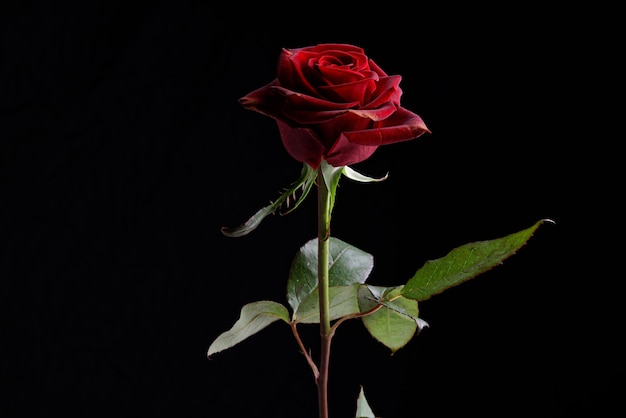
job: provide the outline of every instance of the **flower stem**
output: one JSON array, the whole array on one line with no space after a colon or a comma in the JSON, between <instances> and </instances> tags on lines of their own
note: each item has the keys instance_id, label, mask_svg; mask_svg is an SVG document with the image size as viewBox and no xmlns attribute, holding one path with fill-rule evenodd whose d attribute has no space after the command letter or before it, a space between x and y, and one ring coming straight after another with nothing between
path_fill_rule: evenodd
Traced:
<instances>
[{"instance_id":1,"label":"flower stem","mask_svg":"<svg viewBox=\"0 0 626 418\"><path fill-rule=\"evenodd\" d=\"M329 286L329 253L331 198L330 193L321 170L319 168L317 181L318 191L318 278L319 300L321 346L319 374L317 381L319 413L319 418L329 418L328 403L328 378L331 340L332 336L331 332L330 317Z\"/></svg>"}]
</instances>

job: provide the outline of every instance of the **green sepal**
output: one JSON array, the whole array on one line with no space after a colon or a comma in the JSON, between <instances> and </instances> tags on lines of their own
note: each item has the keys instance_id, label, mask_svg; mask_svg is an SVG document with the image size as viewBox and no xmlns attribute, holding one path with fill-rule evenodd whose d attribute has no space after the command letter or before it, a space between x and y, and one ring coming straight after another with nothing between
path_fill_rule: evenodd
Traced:
<instances>
[{"instance_id":1,"label":"green sepal","mask_svg":"<svg viewBox=\"0 0 626 418\"><path fill-rule=\"evenodd\" d=\"M428 299L432 296L438 294L451 287L458 285L487 271L500 264L523 246L542 223L552 221L548 219L543 219L528 228L501 238L485 241L474 242L455 248L444 257L434 260L427 261L406 284L401 292L404 297L420 301Z\"/></svg>"},{"instance_id":2,"label":"green sepal","mask_svg":"<svg viewBox=\"0 0 626 418\"><path fill-rule=\"evenodd\" d=\"M293 211L302 203L309 193L316 180L317 171L312 169L309 165L303 164L300 176L290 187L283 192L277 200L259 210L244 223L234 228L222 227L220 232L229 237L240 237L248 234L257 228L264 218L271 214L274 214L284 204L287 208L279 214L285 215ZM300 189L300 196L296 195Z\"/></svg>"},{"instance_id":3,"label":"green sepal","mask_svg":"<svg viewBox=\"0 0 626 418\"><path fill-rule=\"evenodd\" d=\"M374 182L380 182L386 180L388 177L388 173L384 176L379 178L375 178L364 175L356 171L348 166L344 166L342 173L347 177L352 180L365 183Z\"/></svg>"},{"instance_id":4,"label":"green sepal","mask_svg":"<svg viewBox=\"0 0 626 418\"><path fill-rule=\"evenodd\" d=\"M268 301L260 301L251 303L242 307L239 319L235 323L231 329L219 335L210 346L207 353L207 358L213 354L229 348L237 344L260 331L275 321L282 320L289 324L289 313L286 307L276 302Z\"/></svg>"},{"instance_id":5,"label":"green sepal","mask_svg":"<svg viewBox=\"0 0 626 418\"><path fill-rule=\"evenodd\" d=\"M339 167L335 167L329 164L325 160L321 160L320 168L326 186L329 191L330 196L329 215L331 214L334 206L335 201L336 191L342 173L345 168L344 166ZM330 215L329 220L330 222Z\"/></svg>"}]
</instances>

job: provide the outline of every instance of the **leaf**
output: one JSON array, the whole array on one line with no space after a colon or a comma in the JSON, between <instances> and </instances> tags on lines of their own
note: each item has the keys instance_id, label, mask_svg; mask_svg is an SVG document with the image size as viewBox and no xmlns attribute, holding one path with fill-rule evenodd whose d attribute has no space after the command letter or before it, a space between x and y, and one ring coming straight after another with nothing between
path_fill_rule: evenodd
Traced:
<instances>
[{"instance_id":1,"label":"leaf","mask_svg":"<svg viewBox=\"0 0 626 418\"><path fill-rule=\"evenodd\" d=\"M248 234L257 228L265 217L275 213L282 205L286 203L287 209L280 214L285 215L296 209L307 196L315 182L316 175L316 171L312 169L309 165L303 164L300 177L296 181L292 183L291 187L285 190L276 201L260 209L244 223L234 228L222 227L220 232L229 237L240 237ZM300 188L301 194L297 198L297 192ZM293 199L293 206L289 208L290 204Z\"/></svg>"},{"instance_id":2,"label":"leaf","mask_svg":"<svg viewBox=\"0 0 626 418\"><path fill-rule=\"evenodd\" d=\"M358 300L358 290L359 284L353 284L353 285L329 287L329 304L330 306L329 317L331 321L337 319L360 312ZM298 323L320 323L319 306L319 293L317 287L315 290L306 296L299 305L297 312L294 313L293 318Z\"/></svg>"},{"instance_id":3,"label":"leaf","mask_svg":"<svg viewBox=\"0 0 626 418\"><path fill-rule=\"evenodd\" d=\"M341 286L365 282L373 267L373 256L332 236L329 243L329 286ZM295 313L303 299L317 288L318 280L318 241L315 237L302 246L294 258L289 273L287 285L287 301Z\"/></svg>"},{"instance_id":4,"label":"leaf","mask_svg":"<svg viewBox=\"0 0 626 418\"><path fill-rule=\"evenodd\" d=\"M541 224L545 222L553 222L548 219L542 219L529 228L523 230L498 239L471 243L455 248L444 257L426 262L406 284L402 291L402 295L411 299L422 301L449 288L460 284L483 273L500 264L525 244Z\"/></svg>"},{"instance_id":5,"label":"leaf","mask_svg":"<svg viewBox=\"0 0 626 418\"><path fill-rule=\"evenodd\" d=\"M278 303L270 301L260 301L246 304L241 310L240 316L231 329L219 335L210 346L208 350L207 357L209 357L213 354L222 351L235 345L258 332L277 320L282 320L289 323L289 313L286 307Z\"/></svg>"},{"instance_id":6,"label":"leaf","mask_svg":"<svg viewBox=\"0 0 626 418\"><path fill-rule=\"evenodd\" d=\"M359 297L362 312L371 309L372 303L384 305L379 310L369 315L362 317L363 324L371 335L394 353L399 349L405 346L413 337L418 329L422 327L425 322L418 319L418 305L417 301L406 298L401 295L402 286L387 288L368 286L361 286Z\"/></svg>"},{"instance_id":7,"label":"leaf","mask_svg":"<svg viewBox=\"0 0 626 418\"><path fill-rule=\"evenodd\" d=\"M363 387L361 385L359 396L357 400L357 405L356 414L355 418L378 418L374 414L370 406L367 401L365 396Z\"/></svg>"}]
</instances>

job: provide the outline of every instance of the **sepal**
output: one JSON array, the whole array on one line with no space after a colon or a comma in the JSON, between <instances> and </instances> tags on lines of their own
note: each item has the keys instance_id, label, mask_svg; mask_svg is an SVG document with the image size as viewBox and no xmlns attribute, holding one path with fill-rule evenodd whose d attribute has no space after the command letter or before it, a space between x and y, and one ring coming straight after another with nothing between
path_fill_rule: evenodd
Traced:
<instances>
[{"instance_id":1,"label":"sepal","mask_svg":"<svg viewBox=\"0 0 626 418\"><path fill-rule=\"evenodd\" d=\"M365 183L374 182L380 182L386 180L388 177L388 173L383 176L384 177L376 178L370 177L366 175L360 173L348 166L344 166L343 169L342 174L352 180Z\"/></svg>"},{"instance_id":2,"label":"sepal","mask_svg":"<svg viewBox=\"0 0 626 418\"><path fill-rule=\"evenodd\" d=\"M234 228L222 227L220 232L229 237L240 237L248 234L257 228L264 218L269 215L274 214L284 205L286 210L280 211L280 215L285 215L296 209L304 200L309 193L316 180L317 171L312 169L309 165L303 164L300 177L287 189L283 192L277 200L264 207L259 210L244 223ZM298 197L298 191L300 191L300 195Z\"/></svg>"}]
</instances>

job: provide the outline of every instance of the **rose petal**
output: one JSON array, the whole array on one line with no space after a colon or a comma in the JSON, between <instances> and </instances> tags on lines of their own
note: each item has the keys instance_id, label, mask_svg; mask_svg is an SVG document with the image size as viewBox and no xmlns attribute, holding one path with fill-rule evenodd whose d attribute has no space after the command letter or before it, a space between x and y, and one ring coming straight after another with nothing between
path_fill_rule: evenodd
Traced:
<instances>
[{"instance_id":1,"label":"rose petal","mask_svg":"<svg viewBox=\"0 0 626 418\"><path fill-rule=\"evenodd\" d=\"M402 91L399 85L401 81L401 76L390 76L386 77L381 77L378 82L376 88L375 95L369 99L369 103L365 104L363 108L372 109L377 108L381 106L385 103L391 102L399 104L402 93Z\"/></svg>"},{"instance_id":2,"label":"rose petal","mask_svg":"<svg viewBox=\"0 0 626 418\"><path fill-rule=\"evenodd\" d=\"M320 86L318 90L319 92L333 100L342 102L349 101L347 102L357 101L362 106L370 101L370 98L377 88L377 83L378 79L376 74L372 72L373 76L368 78L364 78L357 81L343 84L324 86Z\"/></svg>"},{"instance_id":3,"label":"rose petal","mask_svg":"<svg viewBox=\"0 0 626 418\"><path fill-rule=\"evenodd\" d=\"M314 46L301 48L294 51L305 50L315 52L322 52L327 53L325 52L336 50L336 51L349 52L357 54L364 54L364 49L350 44L334 43L329 43L325 44L319 44Z\"/></svg>"},{"instance_id":4,"label":"rose petal","mask_svg":"<svg viewBox=\"0 0 626 418\"><path fill-rule=\"evenodd\" d=\"M308 61L311 57L315 57L317 54L300 50L291 50L283 49L278 61L277 76L278 84L286 88L300 91L311 94L315 94L316 89L312 82L315 79L309 71L303 70L303 66L300 60Z\"/></svg>"},{"instance_id":5,"label":"rose petal","mask_svg":"<svg viewBox=\"0 0 626 418\"><path fill-rule=\"evenodd\" d=\"M349 142L360 145L377 146L399 142L414 139L425 133L431 133L420 116L401 107L399 107L393 115L386 119L376 123L374 129L370 129L347 132L344 133Z\"/></svg>"},{"instance_id":6,"label":"rose petal","mask_svg":"<svg viewBox=\"0 0 626 418\"><path fill-rule=\"evenodd\" d=\"M311 130L303 128L294 128L277 119L277 123L283 144L288 153L295 159L301 162L306 163L314 169L317 169L321 162L321 159L325 152L325 150L321 142Z\"/></svg>"},{"instance_id":7,"label":"rose petal","mask_svg":"<svg viewBox=\"0 0 626 418\"><path fill-rule=\"evenodd\" d=\"M296 109L317 110L346 110L359 105L358 101L350 102L335 102L312 96L300 93L278 86L271 86L271 88L286 98L291 106Z\"/></svg>"},{"instance_id":8,"label":"rose petal","mask_svg":"<svg viewBox=\"0 0 626 418\"><path fill-rule=\"evenodd\" d=\"M397 108L395 104L391 102L389 102L378 108L374 109L355 109L348 111L363 118L367 118L373 121L381 121L389 117L395 112Z\"/></svg>"},{"instance_id":9,"label":"rose petal","mask_svg":"<svg viewBox=\"0 0 626 418\"><path fill-rule=\"evenodd\" d=\"M378 147L376 146L367 146L351 143L345 135L341 135L340 137L331 151L329 151L325 159L327 163L335 167L351 165L365 160L371 156L375 152Z\"/></svg>"}]
</instances>

